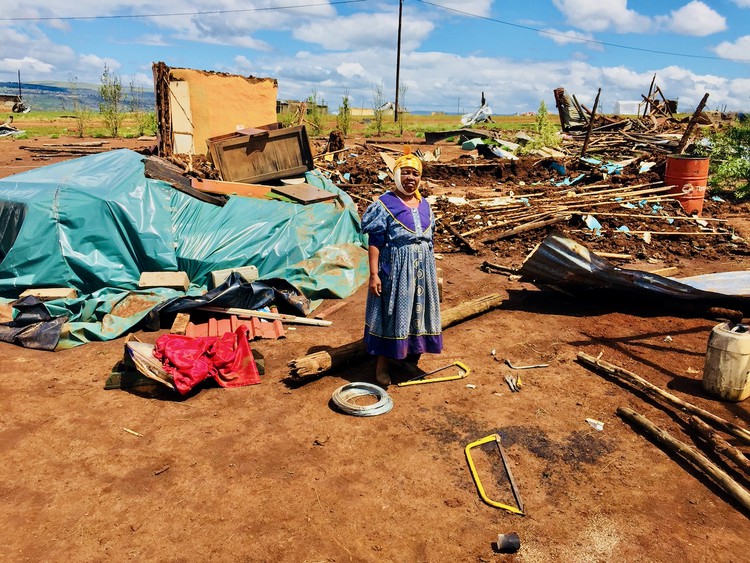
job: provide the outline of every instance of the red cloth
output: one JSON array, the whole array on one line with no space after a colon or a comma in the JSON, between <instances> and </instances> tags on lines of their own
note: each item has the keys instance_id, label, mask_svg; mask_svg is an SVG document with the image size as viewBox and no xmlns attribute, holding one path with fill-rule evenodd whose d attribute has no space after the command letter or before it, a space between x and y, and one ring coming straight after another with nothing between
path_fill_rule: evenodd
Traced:
<instances>
[{"instance_id":1,"label":"red cloth","mask_svg":"<svg viewBox=\"0 0 750 563\"><path fill-rule=\"evenodd\" d=\"M249 345L247 327L241 326L234 332L228 332L220 337L200 337L196 338L180 335L166 334L157 339L154 349L154 356L161 361L166 371L173 376L175 386L181 394L185 394L209 377L214 378L221 387L237 387L260 383L259 373Z\"/></svg>"}]
</instances>

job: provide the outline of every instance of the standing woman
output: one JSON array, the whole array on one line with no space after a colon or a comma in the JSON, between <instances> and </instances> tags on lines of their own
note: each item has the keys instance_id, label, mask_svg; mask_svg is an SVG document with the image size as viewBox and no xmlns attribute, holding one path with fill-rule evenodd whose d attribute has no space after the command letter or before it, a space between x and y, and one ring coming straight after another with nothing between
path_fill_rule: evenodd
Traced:
<instances>
[{"instance_id":1,"label":"standing woman","mask_svg":"<svg viewBox=\"0 0 750 563\"><path fill-rule=\"evenodd\" d=\"M363 232L369 235L369 289L366 311L365 341L368 353L377 356L376 381L383 386L391 385L391 360L405 360L415 369L421 353L440 353L442 349L442 335L437 278L433 249L434 216L429 204L418 192L422 171L422 163L415 155L406 154L397 159L394 167L395 189L384 194L367 208L362 219Z\"/></svg>"}]
</instances>

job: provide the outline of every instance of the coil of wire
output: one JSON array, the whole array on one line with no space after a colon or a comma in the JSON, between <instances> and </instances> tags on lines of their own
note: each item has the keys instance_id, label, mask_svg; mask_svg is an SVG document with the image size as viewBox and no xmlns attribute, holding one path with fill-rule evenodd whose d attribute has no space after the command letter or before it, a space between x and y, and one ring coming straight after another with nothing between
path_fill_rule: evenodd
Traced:
<instances>
[{"instance_id":1,"label":"coil of wire","mask_svg":"<svg viewBox=\"0 0 750 563\"><path fill-rule=\"evenodd\" d=\"M384 414L390 411L393 406L393 401L385 390L375 385L363 382L354 382L342 386L335 390L332 396L333 403L344 413L356 416L374 416ZM373 396L377 398L377 402L369 405L360 405L355 402L356 399L364 396Z\"/></svg>"}]
</instances>

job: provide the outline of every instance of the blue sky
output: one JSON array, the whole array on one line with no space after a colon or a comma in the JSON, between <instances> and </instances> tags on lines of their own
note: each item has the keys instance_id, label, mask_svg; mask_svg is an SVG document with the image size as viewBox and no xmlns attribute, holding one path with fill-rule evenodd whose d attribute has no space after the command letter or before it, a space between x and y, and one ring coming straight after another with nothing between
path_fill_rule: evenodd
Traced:
<instances>
[{"instance_id":1,"label":"blue sky","mask_svg":"<svg viewBox=\"0 0 750 563\"><path fill-rule=\"evenodd\" d=\"M668 98L678 99L680 111L691 111L707 91L709 109L750 111L750 0L429 0L403 0L401 65L402 103L411 110L468 112L478 108L482 91L495 115L536 110L541 100L554 109L553 89L562 86L589 107L600 87L603 112L612 112L616 100L640 100L656 73L656 83ZM0 81L16 81L18 69L24 82L68 82L74 76L81 82L99 83L105 63L124 83L152 89L151 63L160 60L171 66L277 78L280 99L302 99L314 92L335 110L347 92L354 106L372 107L375 88L380 87L386 100L394 99L399 0L201 0L80 0L72 1L51 0L0 1Z\"/></svg>"}]
</instances>

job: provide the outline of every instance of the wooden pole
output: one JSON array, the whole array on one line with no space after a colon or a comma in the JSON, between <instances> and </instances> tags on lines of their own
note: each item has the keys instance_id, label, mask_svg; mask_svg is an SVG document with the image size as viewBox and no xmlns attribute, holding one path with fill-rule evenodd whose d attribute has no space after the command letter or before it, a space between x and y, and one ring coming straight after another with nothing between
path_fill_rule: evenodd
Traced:
<instances>
[{"instance_id":1,"label":"wooden pole","mask_svg":"<svg viewBox=\"0 0 750 563\"><path fill-rule=\"evenodd\" d=\"M580 361L627 383L649 396L659 399L681 410L697 416L718 428L739 438L750 444L750 431L679 398L661 389L634 373L579 351L577 357Z\"/></svg>"},{"instance_id":2,"label":"wooden pole","mask_svg":"<svg viewBox=\"0 0 750 563\"><path fill-rule=\"evenodd\" d=\"M592 131L597 108L601 91L601 88L599 88L595 100L586 134L583 145L581 153L581 157L584 157L589 143L591 132Z\"/></svg>"},{"instance_id":3,"label":"wooden pole","mask_svg":"<svg viewBox=\"0 0 750 563\"><path fill-rule=\"evenodd\" d=\"M675 151L679 154L682 154L686 146L693 129L694 128L701 113L706 104L709 94L706 92L692 116L680 141Z\"/></svg>"},{"instance_id":4,"label":"wooden pole","mask_svg":"<svg viewBox=\"0 0 750 563\"><path fill-rule=\"evenodd\" d=\"M712 445L716 452L724 455L731 460L746 473L750 475L750 461L741 451L730 444L712 428L696 416L689 416L688 422L708 443Z\"/></svg>"},{"instance_id":5,"label":"wooden pole","mask_svg":"<svg viewBox=\"0 0 750 563\"><path fill-rule=\"evenodd\" d=\"M647 96L649 99L644 107L643 115L644 119L650 112L649 103L650 105L650 100L653 90L656 77L656 74L654 74L648 92L648 96Z\"/></svg>"},{"instance_id":6,"label":"wooden pole","mask_svg":"<svg viewBox=\"0 0 750 563\"><path fill-rule=\"evenodd\" d=\"M617 413L673 452L687 460L703 471L707 476L743 506L746 510L750 510L750 494L725 472L704 456L696 452L687 444L674 438L666 431L654 424L646 417L626 407L617 408Z\"/></svg>"},{"instance_id":7,"label":"wooden pole","mask_svg":"<svg viewBox=\"0 0 750 563\"><path fill-rule=\"evenodd\" d=\"M397 47L396 83L395 100L394 109L394 123L398 122L399 104L400 74L401 46L402 24L403 0L399 0L398 32Z\"/></svg>"},{"instance_id":8,"label":"wooden pole","mask_svg":"<svg viewBox=\"0 0 750 563\"><path fill-rule=\"evenodd\" d=\"M329 350L317 352L291 361L287 364L291 369L291 376L297 379L319 375L325 372L366 355L366 347L363 339ZM441 312L441 325L443 330L453 325L489 311L498 307L502 304L503 298L500 294L494 293L461 304Z\"/></svg>"}]
</instances>

